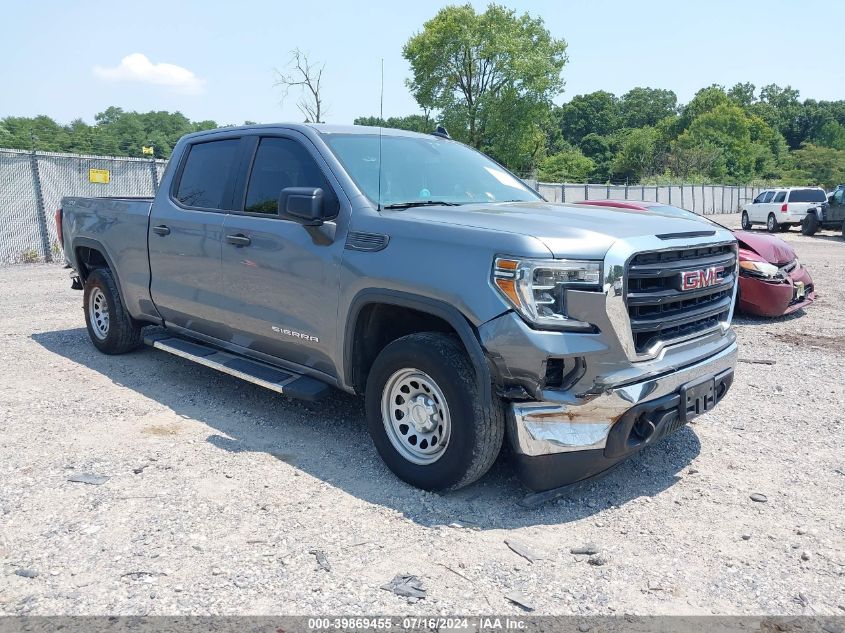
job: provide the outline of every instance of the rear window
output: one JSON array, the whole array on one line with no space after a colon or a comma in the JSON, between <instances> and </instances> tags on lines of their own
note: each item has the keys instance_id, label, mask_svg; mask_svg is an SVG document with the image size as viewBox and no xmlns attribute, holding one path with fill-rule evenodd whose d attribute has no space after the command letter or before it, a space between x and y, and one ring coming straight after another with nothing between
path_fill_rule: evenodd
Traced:
<instances>
[{"instance_id":1,"label":"rear window","mask_svg":"<svg viewBox=\"0 0 845 633\"><path fill-rule=\"evenodd\" d=\"M228 201L223 199L229 176L240 140L235 138L192 145L184 166L176 193L176 199L185 206L209 209L225 209L228 205Z\"/></svg>"},{"instance_id":2,"label":"rear window","mask_svg":"<svg viewBox=\"0 0 845 633\"><path fill-rule=\"evenodd\" d=\"M827 199L825 193L819 189L811 189L802 189L792 190L789 195L789 202L823 202Z\"/></svg>"}]
</instances>

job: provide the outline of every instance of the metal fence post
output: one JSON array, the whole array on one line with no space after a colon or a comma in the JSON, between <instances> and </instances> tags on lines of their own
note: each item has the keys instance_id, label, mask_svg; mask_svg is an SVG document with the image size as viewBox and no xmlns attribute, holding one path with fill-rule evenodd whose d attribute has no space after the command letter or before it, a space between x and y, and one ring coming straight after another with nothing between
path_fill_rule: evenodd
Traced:
<instances>
[{"instance_id":1,"label":"metal fence post","mask_svg":"<svg viewBox=\"0 0 845 633\"><path fill-rule=\"evenodd\" d=\"M52 253L49 241L49 236L47 228L47 222L37 155L34 149L30 153L31 168L35 193L36 211L36 218L38 223L39 235L45 262L49 263L52 262Z\"/></svg>"},{"instance_id":2,"label":"metal fence post","mask_svg":"<svg viewBox=\"0 0 845 633\"><path fill-rule=\"evenodd\" d=\"M584 186L585 200L589 200L589 195L588 186L586 183Z\"/></svg>"},{"instance_id":3,"label":"metal fence post","mask_svg":"<svg viewBox=\"0 0 845 633\"><path fill-rule=\"evenodd\" d=\"M156 194L159 187L159 184L157 170L157 165L154 157L150 162L150 168L151 178L153 189L154 196Z\"/></svg>"}]
</instances>

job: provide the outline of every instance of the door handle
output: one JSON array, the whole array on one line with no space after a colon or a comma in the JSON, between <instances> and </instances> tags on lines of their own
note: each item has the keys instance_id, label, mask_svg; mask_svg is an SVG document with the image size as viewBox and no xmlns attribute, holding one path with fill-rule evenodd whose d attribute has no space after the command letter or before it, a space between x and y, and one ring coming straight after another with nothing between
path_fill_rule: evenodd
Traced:
<instances>
[{"instance_id":1,"label":"door handle","mask_svg":"<svg viewBox=\"0 0 845 633\"><path fill-rule=\"evenodd\" d=\"M250 238L242 234L237 234L233 235L227 235L226 240L227 242L236 246L241 247L247 246L251 244Z\"/></svg>"},{"instance_id":2,"label":"door handle","mask_svg":"<svg viewBox=\"0 0 845 633\"><path fill-rule=\"evenodd\" d=\"M158 225L154 226L152 230L157 234L163 236L169 235L171 231L169 227L165 225Z\"/></svg>"}]
</instances>

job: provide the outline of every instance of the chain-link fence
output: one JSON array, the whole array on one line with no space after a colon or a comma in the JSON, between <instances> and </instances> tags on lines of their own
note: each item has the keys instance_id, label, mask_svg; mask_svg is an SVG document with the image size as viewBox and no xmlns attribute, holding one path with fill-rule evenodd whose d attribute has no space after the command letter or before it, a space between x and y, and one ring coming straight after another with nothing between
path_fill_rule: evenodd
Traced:
<instances>
[{"instance_id":1,"label":"chain-link fence","mask_svg":"<svg viewBox=\"0 0 845 633\"><path fill-rule=\"evenodd\" d=\"M63 196L154 196L167 162L133 158L92 156L0 149L0 265L14 263L64 261L56 233L54 214Z\"/></svg>"},{"instance_id":2,"label":"chain-link fence","mask_svg":"<svg viewBox=\"0 0 845 633\"><path fill-rule=\"evenodd\" d=\"M530 185L549 201L556 202L570 202L601 199L650 201L678 207L704 215L740 212L742 205L755 198L762 188L756 186L706 185L694 184L638 185L612 185L596 184L548 183L528 181Z\"/></svg>"},{"instance_id":3,"label":"chain-link fence","mask_svg":"<svg viewBox=\"0 0 845 633\"><path fill-rule=\"evenodd\" d=\"M53 216L63 196L150 196L155 194L167 161L132 158L92 156L0 149L0 265L13 263L63 261ZM676 184L670 185L617 185L528 182L549 201L556 202L605 199L654 201L679 207L701 214L737 213L743 204L756 196L760 188L751 186L705 185Z\"/></svg>"}]
</instances>

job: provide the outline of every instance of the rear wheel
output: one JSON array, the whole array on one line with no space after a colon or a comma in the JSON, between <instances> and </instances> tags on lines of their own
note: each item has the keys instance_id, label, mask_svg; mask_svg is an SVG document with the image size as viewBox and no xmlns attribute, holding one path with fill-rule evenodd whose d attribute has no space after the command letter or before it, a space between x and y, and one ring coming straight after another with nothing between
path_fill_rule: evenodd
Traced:
<instances>
[{"instance_id":1,"label":"rear wheel","mask_svg":"<svg viewBox=\"0 0 845 633\"><path fill-rule=\"evenodd\" d=\"M428 490L457 489L472 483L486 473L500 452L504 434L504 410L500 400L485 401L479 392L474 369L462 346L455 337L441 333L431 332L407 335L389 344L377 357L368 376L366 391L366 410L370 434L382 459L399 478L412 485Z\"/></svg>"},{"instance_id":2,"label":"rear wheel","mask_svg":"<svg viewBox=\"0 0 845 633\"><path fill-rule=\"evenodd\" d=\"M749 218L747 211L742 211L741 222L742 229L747 231L752 229L752 225Z\"/></svg>"},{"instance_id":3,"label":"rear wheel","mask_svg":"<svg viewBox=\"0 0 845 633\"><path fill-rule=\"evenodd\" d=\"M123 304L115 281L110 269L99 268L92 271L86 279L84 289L84 305L87 330L91 341L99 351L108 354L121 354L137 348L141 341L141 324L130 317Z\"/></svg>"},{"instance_id":4,"label":"rear wheel","mask_svg":"<svg viewBox=\"0 0 845 633\"><path fill-rule=\"evenodd\" d=\"M767 229L770 233L774 233L779 230L779 226L774 214L770 213L767 219Z\"/></svg>"},{"instance_id":5,"label":"rear wheel","mask_svg":"<svg viewBox=\"0 0 845 633\"><path fill-rule=\"evenodd\" d=\"M809 236L813 235L817 232L819 227L819 223L818 218L815 213L808 213L802 221L801 228L802 234Z\"/></svg>"}]
</instances>

